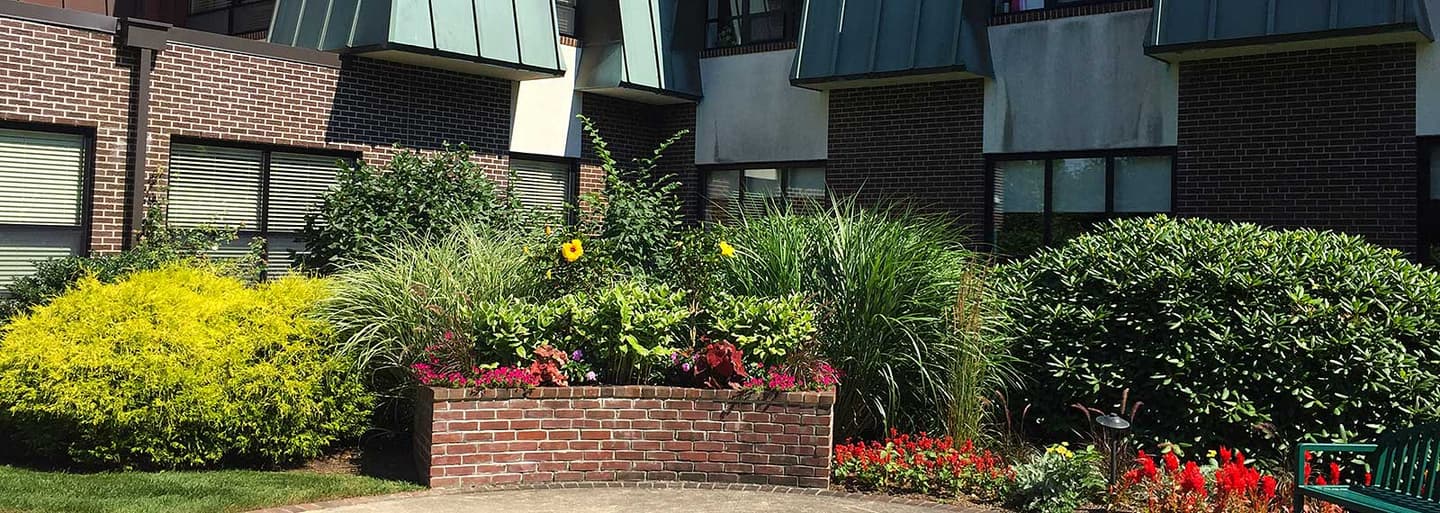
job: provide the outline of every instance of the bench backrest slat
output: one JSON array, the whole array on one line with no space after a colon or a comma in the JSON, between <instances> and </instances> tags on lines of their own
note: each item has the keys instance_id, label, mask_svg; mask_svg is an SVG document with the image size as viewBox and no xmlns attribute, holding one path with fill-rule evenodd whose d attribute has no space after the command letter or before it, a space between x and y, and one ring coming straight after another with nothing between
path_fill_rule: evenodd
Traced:
<instances>
[{"instance_id":1,"label":"bench backrest slat","mask_svg":"<svg viewBox=\"0 0 1440 513\"><path fill-rule=\"evenodd\" d=\"M1437 477L1440 473L1437 469L1440 469L1440 437L1433 437L1427 441L1430 448L1430 459L1424 468L1428 476L1425 480L1425 485L1423 497L1433 501L1440 501L1440 493L1437 493Z\"/></svg>"},{"instance_id":2,"label":"bench backrest slat","mask_svg":"<svg viewBox=\"0 0 1440 513\"><path fill-rule=\"evenodd\" d=\"M1378 448L1370 457L1373 487L1432 501L1440 501L1440 424L1433 424L1385 434L1378 441Z\"/></svg>"}]
</instances>

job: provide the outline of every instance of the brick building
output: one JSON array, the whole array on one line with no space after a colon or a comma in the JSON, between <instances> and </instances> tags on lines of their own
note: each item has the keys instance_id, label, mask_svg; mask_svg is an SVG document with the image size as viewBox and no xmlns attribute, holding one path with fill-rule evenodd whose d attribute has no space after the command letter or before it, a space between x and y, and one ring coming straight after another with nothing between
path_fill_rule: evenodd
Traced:
<instances>
[{"instance_id":1,"label":"brick building","mask_svg":"<svg viewBox=\"0 0 1440 513\"><path fill-rule=\"evenodd\" d=\"M680 128L692 131L662 159L661 170L681 178L688 216L699 219L832 191L870 202L904 202L969 227L975 239L1013 255L1065 240L1105 218L1156 213L1340 230L1422 257L1440 238L1440 180L1429 179L1440 145L1440 60L1431 29L1440 1L1221 2L1217 0L847 0L517 0L506 2L231 0L0 0L0 286L29 271L32 260L68 254L117 251L128 245L149 200L164 205L175 223L221 222L267 238L277 259L295 246L301 216L331 179L337 158L383 164L398 145L425 150L463 141L499 181L513 171L524 202L565 202L600 185L599 169L574 115L592 117L621 159L642 155Z\"/></svg>"}]
</instances>

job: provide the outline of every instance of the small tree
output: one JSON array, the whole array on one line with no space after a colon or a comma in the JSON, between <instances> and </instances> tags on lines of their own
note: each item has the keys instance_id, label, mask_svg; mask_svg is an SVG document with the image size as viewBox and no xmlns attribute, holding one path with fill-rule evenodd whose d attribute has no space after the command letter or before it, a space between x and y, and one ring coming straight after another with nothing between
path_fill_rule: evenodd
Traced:
<instances>
[{"instance_id":1,"label":"small tree","mask_svg":"<svg viewBox=\"0 0 1440 513\"><path fill-rule=\"evenodd\" d=\"M673 174L656 175L655 169L664 152L690 131L680 130L660 144L648 157L631 159L635 169L625 170L621 168L591 120L582 115L578 116L591 139L593 148L605 175L604 192L591 192L582 196L583 202L598 212L599 216L587 216L581 228L585 233L598 234L605 253L613 257L617 264L633 272L653 272L671 267L674 246L678 240L682 219L682 211L677 192L680 185Z\"/></svg>"}]
</instances>

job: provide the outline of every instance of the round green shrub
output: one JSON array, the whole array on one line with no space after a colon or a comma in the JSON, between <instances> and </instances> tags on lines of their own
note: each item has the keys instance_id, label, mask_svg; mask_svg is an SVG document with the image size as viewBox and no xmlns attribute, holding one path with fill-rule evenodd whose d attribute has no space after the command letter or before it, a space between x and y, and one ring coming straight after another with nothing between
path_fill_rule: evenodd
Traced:
<instances>
[{"instance_id":1,"label":"round green shrub","mask_svg":"<svg viewBox=\"0 0 1440 513\"><path fill-rule=\"evenodd\" d=\"M110 285L85 277L74 289L11 323L0 342L0 429L30 455L92 466L153 467L195 467L219 464L276 465L314 457L340 440L360 436L367 426L370 400L345 363L325 351L331 328L310 316L317 302L328 295L326 283L316 279L288 278L253 287L206 269L172 266L137 273Z\"/></svg>"},{"instance_id":2,"label":"round green shrub","mask_svg":"<svg viewBox=\"0 0 1440 513\"><path fill-rule=\"evenodd\" d=\"M1359 237L1311 230L1277 231L1251 225L1159 217L1116 221L1099 231L999 269L992 289L1002 303L992 324L1009 342L1032 382L1021 394L1052 437L1088 429L1073 403L1111 409L1125 388L1142 403L1136 431L1151 441L1245 447L1258 456L1279 457L1284 444L1299 440L1332 441L1368 439L1379 432L1440 418L1437 398L1440 357L1440 276L1406 259L1401 253L1368 244Z\"/></svg>"}]
</instances>

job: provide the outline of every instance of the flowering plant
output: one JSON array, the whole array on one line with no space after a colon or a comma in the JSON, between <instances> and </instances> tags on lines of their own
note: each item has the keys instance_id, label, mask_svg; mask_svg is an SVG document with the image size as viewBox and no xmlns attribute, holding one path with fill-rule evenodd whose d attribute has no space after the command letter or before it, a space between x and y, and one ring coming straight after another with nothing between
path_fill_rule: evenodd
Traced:
<instances>
[{"instance_id":1,"label":"flowering plant","mask_svg":"<svg viewBox=\"0 0 1440 513\"><path fill-rule=\"evenodd\" d=\"M834 452L834 476L837 483L848 488L893 493L920 493L939 496L967 495L984 500L996 499L1012 478L1011 470L997 454L978 448L969 440L957 443L948 436L934 437L924 434L913 436L892 430L889 437L882 442L861 442L837 445Z\"/></svg>"},{"instance_id":2,"label":"flowering plant","mask_svg":"<svg viewBox=\"0 0 1440 513\"><path fill-rule=\"evenodd\" d=\"M563 369L569 362L569 358L566 353L547 344L543 344L535 348L533 352L534 358L528 369L529 374L536 378L536 382L549 386L568 386L568 379Z\"/></svg>"},{"instance_id":3,"label":"flowering plant","mask_svg":"<svg viewBox=\"0 0 1440 513\"><path fill-rule=\"evenodd\" d=\"M527 370L514 367L498 367L480 373L471 383L477 388L486 389L509 388L520 388L527 389L539 386L540 380Z\"/></svg>"},{"instance_id":4,"label":"flowering plant","mask_svg":"<svg viewBox=\"0 0 1440 513\"><path fill-rule=\"evenodd\" d=\"M1006 492L1006 504L1025 513L1068 513L1096 498L1105 490L1105 481L1099 470L1100 455L1092 446L1076 452L1063 445L1053 445L1024 463L1015 465L1013 483Z\"/></svg>"},{"instance_id":5,"label":"flowering plant","mask_svg":"<svg viewBox=\"0 0 1440 513\"><path fill-rule=\"evenodd\" d=\"M745 390L782 392L801 391L833 391L838 385L841 373L827 362L820 360L815 360L804 364L787 366L758 367L742 385Z\"/></svg>"},{"instance_id":6,"label":"flowering plant","mask_svg":"<svg viewBox=\"0 0 1440 513\"><path fill-rule=\"evenodd\" d=\"M1164 453L1158 466L1154 457L1142 451L1138 452L1133 469L1129 470L1113 488L1113 498L1118 504L1133 503L1137 508L1152 513L1282 513L1282 507L1289 504L1288 487L1282 487L1275 477L1263 474L1250 465L1242 452L1221 446L1213 463L1203 467L1194 461L1181 462L1173 451Z\"/></svg>"}]
</instances>

